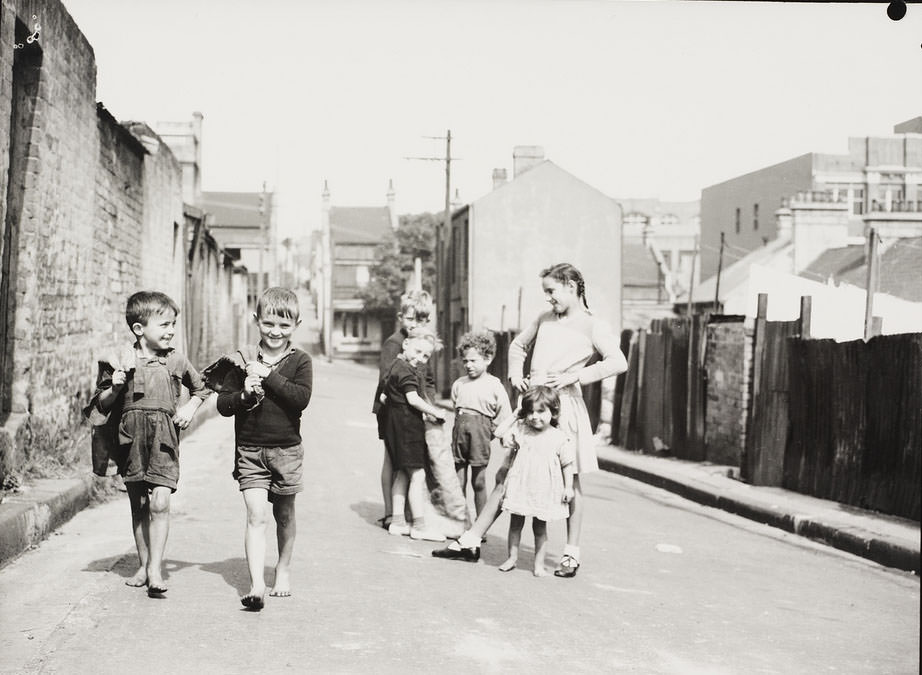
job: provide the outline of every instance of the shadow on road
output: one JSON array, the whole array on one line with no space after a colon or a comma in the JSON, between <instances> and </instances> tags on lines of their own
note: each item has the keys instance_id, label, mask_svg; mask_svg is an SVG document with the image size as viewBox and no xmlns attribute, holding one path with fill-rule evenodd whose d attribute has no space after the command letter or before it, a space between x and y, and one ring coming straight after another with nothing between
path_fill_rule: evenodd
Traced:
<instances>
[{"instance_id":1,"label":"shadow on road","mask_svg":"<svg viewBox=\"0 0 922 675\"><path fill-rule=\"evenodd\" d=\"M243 595L249 591L250 587L249 575L245 558L237 557L218 562L204 563L198 564L201 571L220 575L227 584L236 589L239 595ZM264 569L265 578L269 583L274 577L274 568L267 565Z\"/></svg>"},{"instance_id":2,"label":"shadow on road","mask_svg":"<svg viewBox=\"0 0 922 675\"><path fill-rule=\"evenodd\" d=\"M379 520L383 515L383 505L379 502L362 501L350 505L351 510L373 527L378 528L382 527Z\"/></svg>"}]
</instances>

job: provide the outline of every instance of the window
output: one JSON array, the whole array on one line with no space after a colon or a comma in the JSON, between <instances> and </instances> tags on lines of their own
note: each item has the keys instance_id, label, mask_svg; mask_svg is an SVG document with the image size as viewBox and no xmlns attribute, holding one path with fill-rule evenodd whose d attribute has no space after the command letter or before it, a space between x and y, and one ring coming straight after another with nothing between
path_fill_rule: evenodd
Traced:
<instances>
[{"instance_id":1,"label":"window","mask_svg":"<svg viewBox=\"0 0 922 675\"><path fill-rule=\"evenodd\" d=\"M741 230L741 210L738 206L735 210L735 231L738 235Z\"/></svg>"},{"instance_id":2,"label":"window","mask_svg":"<svg viewBox=\"0 0 922 675\"><path fill-rule=\"evenodd\" d=\"M753 229L754 231L759 229L759 206L757 202L753 206Z\"/></svg>"}]
</instances>

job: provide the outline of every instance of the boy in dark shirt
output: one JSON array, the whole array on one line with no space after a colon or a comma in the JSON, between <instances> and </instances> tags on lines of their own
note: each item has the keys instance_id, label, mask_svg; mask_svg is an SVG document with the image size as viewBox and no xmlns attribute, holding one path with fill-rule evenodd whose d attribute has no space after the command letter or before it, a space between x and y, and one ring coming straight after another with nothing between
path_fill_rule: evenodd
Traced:
<instances>
[{"instance_id":1,"label":"boy in dark shirt","mask_svg":"<svg viewBox=\"0 0 922 675\"><path fill-rule=\"evenodd\" d=\"M312 385L312 363L307 353L291 345L290 338L300 321L297 297L291 290L275 287L266 290L259 299L254 317L259 328L260 342L256 348L246 350L246 376L234 371L229 372L218 396L217 407L221 416L235 416L235 435L236 447L234 477L238 480L247 510L245 549L252 587L241 599L242 605L253 610L262 610L266 589L263 570L265 560L267 512L270 502L277 527L278 559L271 596L286 597L290 595L290 565L296 531L295 516L295 495L303 490L302 477L303 448L301 444L300 417L310 400Z\"/></svg>"}]
</instances>

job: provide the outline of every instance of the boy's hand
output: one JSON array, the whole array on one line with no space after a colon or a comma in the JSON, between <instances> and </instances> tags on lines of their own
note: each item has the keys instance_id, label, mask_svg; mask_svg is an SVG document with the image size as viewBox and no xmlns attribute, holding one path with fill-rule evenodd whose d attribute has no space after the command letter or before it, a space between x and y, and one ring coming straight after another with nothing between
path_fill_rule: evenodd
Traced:
<instances>
[{"instance_id":1,"label":"boy's hand","mask_svg":"<svg viewBox=\"0 0 922 675\"><path fill-rule=\"evenodd\" d=\"M562 500L563 503L568 504L573 500L575 493L573 487L565 487Z\"/></svg>"},{"instance_id":2,"label":"boy's hand","mask_svg":"<svg viewBox=\"0 0 922 675\"><path fill-rule=\"evenodd\" d=\"M379 401L381 405L382 405L386 404L387 400L387 398L386 394L382 393L379 396Z\"/></svg>"},{"instance_id":3,"label":"boy's hand","mask_svg":"<svg viewBox=\"0 0 922 675\"><path fill-rule=\"evenodd\" d=\"M246 371L248 376L255 375L262 379L268 376L271 372L269 367L257 361L249 361L246 366Z\"/></svg>"},{"instance_id":4,"label":"boy's hand","mask_svg":"<svg viewBox=\"0 0 922 675\"><path fill-rule=\"evenodd\" d=\"M111 378L111 386L113 390L117 392L123 388L126 382L127 376L124 370L119 369L114 371Z\"/></svg>"},{"instance_id":5,"label":"boy's hand","mask_svg":"<svg viewBox=\"0 0 922 675\"><path fill-rule=\"evenodd\" d=\"M446 414L443 410L438 410L437 413L431 414L429 415L434 423L440 424L446 422Z\"/></svg>"},{"instance_id":6,"label":"boy's hand","mask_svg":"<svg viewBox=\"0 0 922 675\"><path fill-rule=\"evenodd\" d=\"M189 425L195 412L199 406L190 401L178 408L171 421L181 429L186 429Z\"/></svg>"},{"instance_id":7,"label":"boy's hand","mask_svg":"<svg viewBox=\"0 0 922 675\"><path fill-rule=\"evenodd\" d=\"M255 374L251 374L246 377L244 381L244 390L247 394L260 393L262 392L262 388L261 383L263 378Z\"/></svg>"}]
</instances>

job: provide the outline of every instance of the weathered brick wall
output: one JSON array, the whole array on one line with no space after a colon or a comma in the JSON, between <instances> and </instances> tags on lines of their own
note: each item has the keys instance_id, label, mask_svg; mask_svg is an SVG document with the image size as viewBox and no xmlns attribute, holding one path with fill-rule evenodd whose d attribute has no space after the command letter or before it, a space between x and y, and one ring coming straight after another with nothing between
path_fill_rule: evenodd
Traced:
<instances>
[{"instance_id":1,"label":"weathered brick wall","mask_svg":"<svg viewBox=\"0 0 922 675\"><path fill-rule=\"evenodd\" d=\"M742 322L712 323L707 326L707 347L705 364L707 372L706 436L706 459L712 463L739 466L743 445L745 441L745 425L749 395L749 387L751 351L751 338L743 321Z\"/></svg>"},{"instance_id":2,"label":"weathered brick wall","mask_svg":"<svg viewBox=\"0 0 922 675\"><path fill-rule=\"evenodd\" d=\"M51 460L70 461L75 455L88 455L89 428L80 415L94 386L96 358L133 340L123 317L127 296L140 289L161 289L186 308L187 234L183 212L181 171L169 148L143 124L120 125L95 99L96 69L92 49L60 3L0 0L0 224L9 243L2 259L10 261L3 320L8 327L2 345L4 386L0 390L0 479ZM222 278L235 272L226 269L216 250L201 271L209 312L203 316L214 350L225 351L222 328L233 335L225 307L246 300L240 286ZM14 56L13 41L23 42L24 26L32 26L34 13L43 28L38 43ZM181 325L175 346L187 352ZM223 297L233 290L240 300ZM179 321L192 319L184 311Z\"/></svg>"},{"instance_id":3,"label":"weathered brick wall","mask_svg":"<svg viewBox=\"0 0 922 675\"><path fill-rule=\"evenodd\" d=\"M56 444L67 445L78 427L80 383L86 370L87 336L96 314L92 268L94 179L96 163L95 64L92 49L62 6L56 2L3 2L0 18L0 77L3 89L0 101L0 134L2 222L11 236L13 265L9 275L10 290L5 320L9 325L5 366L11 385L3 402L8 415L3 421L0 445L0 472L22 462ZM17 58L29 62L38 84L26 92L13 81L24 82L22 70L13 69ZM29 120L10 117L13 97L22 109L32 110ZM42 26L38 42L29 45L24 38L37 21ZM20 205L7 203L11 194ZM25 47L13 50L13 42ZM7 175L12 161L15 170Z\"/></svg>"}]
</instances>

